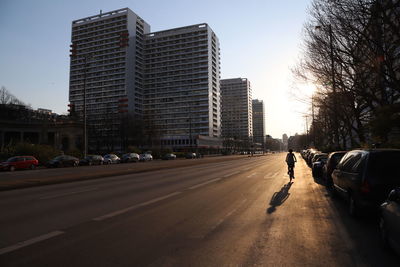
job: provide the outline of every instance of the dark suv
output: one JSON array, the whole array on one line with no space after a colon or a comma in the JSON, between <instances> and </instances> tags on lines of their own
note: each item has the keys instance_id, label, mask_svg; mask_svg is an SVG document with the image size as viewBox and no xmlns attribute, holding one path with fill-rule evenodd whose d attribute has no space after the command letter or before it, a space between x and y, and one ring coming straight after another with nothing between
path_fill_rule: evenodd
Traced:
<instances>
[{"instance_id":1,"label":"dark suv","mask_svg":"<svg viewBox=\"0 0 400 267\"><path fill-rule=\"evenodd\" d=\"M332 174L332 178L335 192L339 193L349 201L349 211L351 215L356 215L361 209L367 211L377 210L379 206L386 198L391 189L400 185L400 169L398 165L400 157L400 150L396 149L375 149L371 150L354 150L347 153L341 160Z\"/></svg>"}]
</instances>

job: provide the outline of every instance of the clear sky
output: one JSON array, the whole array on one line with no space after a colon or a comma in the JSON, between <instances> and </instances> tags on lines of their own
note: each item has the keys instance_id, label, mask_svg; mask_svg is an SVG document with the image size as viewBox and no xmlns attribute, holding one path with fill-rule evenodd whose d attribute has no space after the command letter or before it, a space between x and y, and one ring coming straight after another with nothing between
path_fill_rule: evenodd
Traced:
<instances>
[{"instance_id":1,"label":"clear sky","mask_svg":"<svg viewBox=\"0 0 400 267\"><path fill-rule=\"evenodd\" d=\"M207 22L219 38L221 51L221 78L248 78L252 84L253 99L264 99L266 114L266 133L280 139L283 133L292 134L305 132L305 120L300 112L307 108L295 100L290 93L294 83L290 69L301 55L301 41L302 27L308 16L307 11L311 0L203 0L199 1L187 0L112 0L0 0L0 86L4 86L19 99L35 108L46 108L58 113L67 113L69 78L69 47L71 40L71 24L74 20L98 14L100 10L106 12L121 8L128 7L150 24L152 32L199 23ZM304 87L304 94L310 94L310 88Z\"/></svg>"}]
</instances>

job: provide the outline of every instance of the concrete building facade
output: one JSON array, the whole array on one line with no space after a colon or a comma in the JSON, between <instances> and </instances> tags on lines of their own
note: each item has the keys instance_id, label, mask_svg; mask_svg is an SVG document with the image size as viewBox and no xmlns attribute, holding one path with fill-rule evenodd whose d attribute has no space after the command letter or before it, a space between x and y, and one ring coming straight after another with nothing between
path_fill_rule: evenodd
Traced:
<instances>
[{"instance_id":1,"label":"concrete building facade","mask_svg":"<svg viewBox=\"0 0 400 267\"><path fill-rule=\"evenodd\" d=\"M164 145L169 145L170 141L182 139L181 143L187 145L193 144L195 136L199 135L211 137L220 137L220 89L219 42L217 37L207 24L199 24L190 26L156 32L145 35L145 80L144 114L145 120L150 121L155 128L161 130Z\"/></svg>"},{"instance_id":2,"label":"concrete building facade","mask_svg":"<svg viewBox=\"0 0 400 267\"><path fill-rule=\"evenodd\" d=\"M194 146L200 135L209 138L217 138L221 136L220 79L220 55L218 38L206 23L151 33L149 24L129 9L125 8L73 21L72 25L69 99L72 111L83 119L85 105L88 124L89 145L100 144L114 140L120 140L108 147L114 150L123 149L129 137L123 136L127 120L143 120L145 127L165 145Z\"/></svg>"},{"instance_id":3,"label":"concrete building facade","mask_svg":"<svg viewBox=\"0 0 400 267\"><path fill-rule=\"evenodd\" d=\"M221 79L221 103L222 137L227 138L231 138L245 140L252 140L253 134L252 96L250 81L245 78L234 78L232 79Z\"/></svg>"},{"instance_id":4,"label":"concrete building facade","mask_svg":"<svg viewBox=\"0 0 400 267\"><path fill-rule=\"evenodd\" d=\"M255 99L253 100L252 101L252 105L253 125L253 142L256 143L261 144L261 147L264 147L265 141L265 117L264 104L262 100Z\"/></svg>"},{"instance_id":5,"label":"concrete building facade","mask_svg":"<svg viewBox=\"0 0 400 267\"><path fill-rule=\"evenodd\" d=\"M143 55L144 35L150 32L150 25L129 9L125 8L77 20L72 22L70 74L69 99L71 107L82 119L85 97L86 99L86 111L88 124L91 128L89 140L102 138L109 139L118 136L121 113L128 113L134 116L141 115L143 111L143 68L144 60Z\"/></svg>"}]
</instances>

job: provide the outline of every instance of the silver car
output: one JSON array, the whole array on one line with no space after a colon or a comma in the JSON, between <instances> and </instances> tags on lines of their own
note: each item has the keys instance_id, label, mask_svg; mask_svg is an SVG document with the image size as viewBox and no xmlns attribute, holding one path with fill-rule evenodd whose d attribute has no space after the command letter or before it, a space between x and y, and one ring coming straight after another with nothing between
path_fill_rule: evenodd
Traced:
<instances>
[{"instance_id":1,"label":"silver car","mask_svg":"<svg viewBox=\"0 0 400 267\"><path fill-rule=\"evenodd\" d=\"M152 161L153 159L152 155L150 154L140 154L140 156L139 160L142 161Z\"/></svg>"},{"instance_id":2,"label":"silver car","mask_svg":"<svg viewBox=\"0 0 400 267\"><path fill-rule=\"evenodd\" d=\"M108 154L103 157L104 159L104 163L107 164L113 164L120 163L120 159L117 155L113 154Z\"/></svg>"}]
</instances>

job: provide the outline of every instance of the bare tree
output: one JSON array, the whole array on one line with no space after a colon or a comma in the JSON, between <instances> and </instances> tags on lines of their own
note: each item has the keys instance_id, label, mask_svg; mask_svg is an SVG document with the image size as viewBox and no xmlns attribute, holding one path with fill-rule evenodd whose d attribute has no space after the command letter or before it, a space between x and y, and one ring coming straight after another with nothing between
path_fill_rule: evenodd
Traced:
<instances>
[{"instance_id":1,"label":"bare tree","mask_svg":"<svg viewBox=\"0 0 400 267\"><path fill-rule=\"evenodd\" d=\"M312 19L305 24L304 56L294 70L296 76L312 82L319 86L318 97L318 124L314 122L313 129L332 138L332 133L338 133L333 138L340 141L340 147L357 146L377 138L385 140L388 133L396 124L396 119L388 122L385 126L386 131L376 130L381 126L373 123L377 118L382 117L382 113L386 114L388 109L395 113L400 111L398 105L400 98L400 56L399 49L400 45L399 26L400 16L399 11L400 1L378 0L314 0L311 7L310 12ZM327 121L323 124L319 123L322 118Z\"/></svg>"},{"instance_id":2,"label":"bare tree","mask_svg":"<svg viewBox=\"0 0 400 267\"><path fill-rule=\"evenodd\" d=\"M27 105L18 99L5 88L7 87L2 86L0 89L0 104L8 104L21 105L25 106Z\"/></svg>"}]
</instances>

